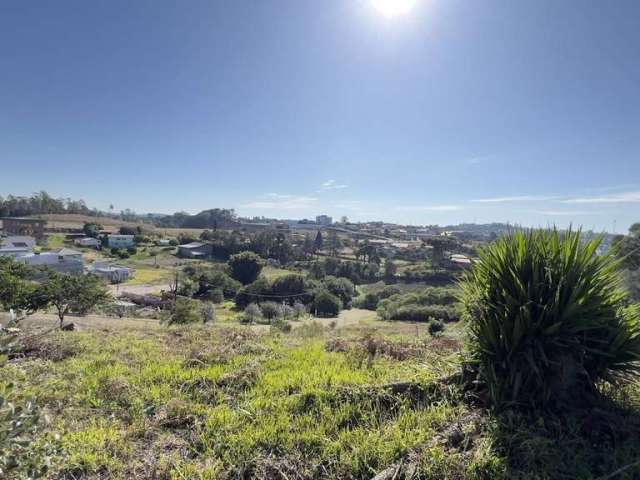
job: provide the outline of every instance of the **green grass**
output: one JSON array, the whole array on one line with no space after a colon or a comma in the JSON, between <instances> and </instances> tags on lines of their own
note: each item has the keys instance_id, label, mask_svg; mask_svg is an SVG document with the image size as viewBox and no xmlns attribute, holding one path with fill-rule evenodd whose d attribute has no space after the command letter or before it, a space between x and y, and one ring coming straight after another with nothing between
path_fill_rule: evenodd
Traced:
<instances>
[{"instance_id":1,"label":"green grass","mask_svg":"<svg viewBox=\"0 0 640 480\"><path fill-rule=\"evenodd\" d=\"M515 413L504 417L489 413L466 399L457 386L438 383L437 378L457 370L457 351L462 330L458 325L448 325L444 338L432 338L410 324L370 322L365 326L295 328L291 334L259 333L250 327L224 327L231 304L218 305L218 325L146 329L114 321L86 331L48 334L36 340L28 357L0 368L0 383L14 382L23 398L32 398L46 410L51 422L39 436L59 434L58 453L53 456L50 478L159 478L163 479L292 478L370 478L391 465L401 466L399 478L411 467L421 479L590 478L610 472L639 456L640 423L633 412L640 397L639 389L618 390L612 405L599 411L554 418L529 419ZM411 381L419 390L393 393L383 385ZM631 469L617 478L634 478L640 471ZM366 352L375 344L377 353L369 360ZM42 441L35 441L29 447L36 450Z\"/></svg>"},{"instance_id":2,"label":"green grass","mask_svg":"<svg viewBox=\"0 0 640 480\"><path fill-rule=\"evenodd\" d=\"M134 267L134 277L125 283L128 285L158 284L169 282L172 278L172 271L165 268L146 268Z\"/></svg>"}]
</instances>

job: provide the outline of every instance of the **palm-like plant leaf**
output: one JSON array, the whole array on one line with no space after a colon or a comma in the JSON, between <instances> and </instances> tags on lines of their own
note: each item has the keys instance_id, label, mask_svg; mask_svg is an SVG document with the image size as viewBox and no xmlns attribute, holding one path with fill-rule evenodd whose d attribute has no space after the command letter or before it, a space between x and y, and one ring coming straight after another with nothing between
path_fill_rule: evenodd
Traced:
<instances>
[{"instance_id":1,"label":"palm-like plant leaf","mask_svg":"<svg viewBox=\"0 0 640 480\"><path fill-rule=\"evenodd\" d=\"M480 260L461 280L461 295L470 334L469 347L471 361L477 364L480 377L485 382L494 404L514 403L540 406L592 388L600 380L625 380L640 373L640 306L627 307L626 294L621 288L617 262L612 256L595 254L602 238L586 242L582 241L580 232L553 230L514 231L480 252Z\"/></svg>"}]
</instances>

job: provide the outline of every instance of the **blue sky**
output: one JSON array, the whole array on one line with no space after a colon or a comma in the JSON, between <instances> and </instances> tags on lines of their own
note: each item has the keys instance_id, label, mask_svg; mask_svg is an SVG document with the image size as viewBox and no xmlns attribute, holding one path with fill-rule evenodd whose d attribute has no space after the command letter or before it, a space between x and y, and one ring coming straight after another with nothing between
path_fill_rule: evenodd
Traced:
<instances>
[{"instance_id":1,"label":"blue sky","mask_svg":"<svg viewBox=\"0 0 640 480\"><path fill-rule=\"evenodd\" d=\"M408 13L392 17L381 14L369 0L160 1L85 1L30 2L6 0L0 2L0 195L25 194L44 189L57 196L84 198L90 206L158 212L195 211L213 207L234 207L240 214L298 218L324 213L356 220L379 219L420 224L503 221L528 225L581 223L587 228L623 230L640 217L640 1L562 0L417 0Z\"/></svg>"}]
</instances>

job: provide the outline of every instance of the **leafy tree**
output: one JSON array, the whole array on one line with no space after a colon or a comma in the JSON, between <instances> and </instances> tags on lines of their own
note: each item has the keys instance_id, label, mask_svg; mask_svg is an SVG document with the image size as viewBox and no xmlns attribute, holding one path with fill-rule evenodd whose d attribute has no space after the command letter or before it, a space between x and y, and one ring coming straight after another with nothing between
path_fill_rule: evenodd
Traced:
<instances>
[{"instance_id":1,"label":"leafy tree","mask_svg":"<svg viewBox=\"0 0 640 480\"><path fill-rule=\"evenodd\" d=\"M315 296L313 304L313 308L317 315L322 316L337 316L339 313L342 307L340 299L335 295L326 290L322 289Z\"/></svg>"},{"instance_id":2,"label":"leafy tree","mask_svg":"<svg viewBox=\"0 0 640 480\"><path fill-rule=\"evenodd\" d=\"M306 279L303 275L293 273L278 277L273 282L270 289L270 294L276 296L279 301L292 304L298 301L306 304L311 302L313 297L311 292L315 285L314 283Z\"/></svg>"},{"instance_id":3,"label":"leafy tree","mask_svg":"<svg viewBox=\"0 0 640 480\"><path fill-rule=\"evenodd\" d=\"M347 278L328 276L323 281L324 287L331 293L340 299L345 308L350 308L351 306L352 298L357 295L357 292L354 284Z\"/></svg>"},{"instance_id":4,"label":"leafy tree","mask_svg":"<svg viewBox=\"0 0 640 480\"><path fill-rule=\"evenodd\" d=\"M397 272L397 268L395 264L391 259L387 258L385 261L384 266L384 276L385 280L391 281L395 280L395 276Z\"/></svg>"},{"instance_id":5,"label":"leafy tree","mask_svg":"<svg viewBox=\"0 0 640 480\"><path fill-rule=\"evenodd\" d=\"M464 274L461 286L464 311L469 328L470 366L477 371L478 380L485 385L489 399L497 407L516 404L535 408L572 403L593 393L598 382L626 380L638 376L640 355L640 310L639 306L626 307L626 294L622 291L617 262L611 255L596 255L600 239L583 242L579 232L559 232L555 230L515 231L500 238L480 252L480 261Z\"/></svg>"},{"instance_id":6,"label":"leafy tree","mask_svg":"<svg viewBox=\"0 0 640 480\"><path fill-rule=\"evenodd\" d=\"M261 299L267 299L271 293L271 283L264 277L260 277L254 282L241 288L236 295L234 300L237 307L242 308L247 307L250 303L258 301Z\"/></svg>"},{"instance_id":7,"label":"leafy tree","mask_svg":"<svg viewBox=\"0 0 640 480\"><path fill-rule=\"evenodd\" d=\"M316 252L322 250L323 246L323 238L321 232L318 230L317 234L315 238L314 244L314 248Z\"/></svg>"},{"instance_id":8,"label":"leafy tree","mask_svg":"<svg viewBox=\"0 0 640 480\"><path fill-rule=\"evenodd\" d=\"M105 286L95 277L88 275L79 275L65 274L52 271L48 271L46 278L41 286L41 291L42 297L46 303L56 308L61 328L63 324L65 315L71 311L82 314L87 313L90 309L103 304L110 298L110 296Z\"/></svg>"},{"instance_id":9,"label":"leafy tree","mask_svg":"<svg viewBox=\"0 0 640 480\"><path fill-rule=\"evenodd\" d=\"M100 224L96 223L85 223L83 226L83 232L87 237L98 238L100 230L104 227Z\"/></svg>"},{"instance_id":10,"label":"leafy tree","mask_svg":"<svg viewBox=\"0 0 640 480\"><path fill-rule=\"evenodd\" d=\"M264 265L263 261L259 256L252 252L243 252L235 255L232 255L228 263L231 270L232 277L239 281L244 285L254 282L258 277Z\"/></svg>"},{"instance_id":11,"label":"leafy tree","mask_svg":"<svg viewBox=\"0 0 640 480\"><path fill-rule=\"evenodd\" d=\"M7 257L0 257L0 306L7 310L13 310L18 316L22 313L31 313L42 307L46 304L37 293L37 285L29 280L31 273L31 269L22 263L16 262Z\"/></svg>"},{"instance_id":12,"label":"leafy tree","mask_svg":"<svg viewBox=\"0 0 640 480\"><path fill-rule=\"evenodd\" d=\"M445 328L445 327L444 323L440 320L439 320L432 318L429 320L428 331L431 336L437 336L441 335Z\"/></svg>"}]
</instances>

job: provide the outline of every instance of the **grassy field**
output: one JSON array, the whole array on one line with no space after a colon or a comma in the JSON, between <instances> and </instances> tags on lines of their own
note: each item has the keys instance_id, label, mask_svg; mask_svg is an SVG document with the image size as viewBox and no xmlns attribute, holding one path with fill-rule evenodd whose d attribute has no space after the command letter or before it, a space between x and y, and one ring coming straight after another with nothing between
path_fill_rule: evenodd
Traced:
<instances>
[{"instance_id":1,"label":"grassy field","mask_svg":"<svg viewBox=\"0 0 640 480\"><path fill-rule=\"evenodd\" d=\"M335 478L368 479L383 471L387 478L457 479L534 478L597 478L638 459L640 426L637 414L638 389L618 390L614 400L598 409L574 412L570 415L532 418L515 413L499 414L486 411L475 397L444 377L457 371L463 331L459 325L449 324L443 337L432 338L414 324L382 322L363 311L346 312L332 329L329 322L299 322L289 335L265 328L242 327L232 322L230 304L219 307L219 322L210 326L164 327L153 321L88 317L77 321L80 331L33 336L25 355L0 368L0 384L12 382L18 387L17 405L32 397L47 414L50 422L30 450L49 448L53 463L47 477L58 479L218 479L251 478L274 479ZM624 470L616 479L637 478L639 468ZM30 321L30 329L47 327L53 318Z\"/></svg>"}]
</instances>

